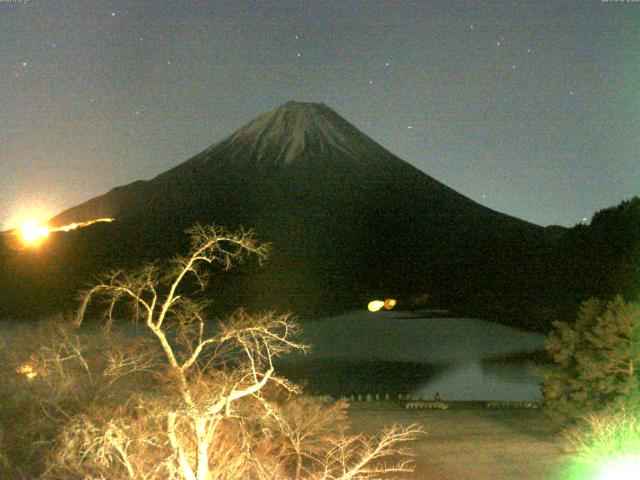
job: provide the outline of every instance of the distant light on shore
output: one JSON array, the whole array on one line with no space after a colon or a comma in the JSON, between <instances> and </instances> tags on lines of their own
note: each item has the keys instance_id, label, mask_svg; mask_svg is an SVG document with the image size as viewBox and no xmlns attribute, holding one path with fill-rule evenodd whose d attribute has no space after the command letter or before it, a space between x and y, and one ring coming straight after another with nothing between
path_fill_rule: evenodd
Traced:
<instances>
[{"instance_id":1,"label":"distant light on shore","mask_svg":"<svg viewBox=\"0 0 640 480\"><path fill-rule=\"evenodd\" d=\"M371 312L378 312L383 308L387 310L390 310L394 308L397 302L395 299L385 299L384 301L380 300L373 300L367 305L367 309Z\"/></svg>"},{"instance_id":2,"label":"distant light on shore","mask_svg":"<svg viewBox=\"0 0 640 480\"><path fill-rule=\"evenodd\" d=\"M367 309L371 312L376 312L380 310L384 307L385 302L380 300L373 300L367 305Z\"/></svg>"}]
</instances>

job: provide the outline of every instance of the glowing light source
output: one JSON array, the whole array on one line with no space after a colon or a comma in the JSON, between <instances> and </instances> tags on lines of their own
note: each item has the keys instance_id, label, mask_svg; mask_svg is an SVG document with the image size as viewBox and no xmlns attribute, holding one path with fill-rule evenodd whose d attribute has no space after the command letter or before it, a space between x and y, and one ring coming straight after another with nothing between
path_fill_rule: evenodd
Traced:
<instances>
[{"instance_id":1,"label":"glowing light source","mask_svg":"<svg viewBox=\"0 0 640 480\"><path fill-rule=\"evenodd\" d=\"M604 465L595 478L595 480L634 480L639 478L640 472L640 457L635 456L633 457L625 457L614 460Z\"/></svg>"},{"instance_id":2,"label":"glowing light source","mask_svg":"<svg viewBox=\"0 0 640 480\"><path fill-rule=\"evenodd\" d=\"M44 225L39 225L32 222L27 222L19 227L18 231L21 238L23 242L26 246L36 246L40 244L49 236L50 230L48 226Z\"/></svg>"},{"instance_id":3,"label":"glowing light source","mask_svg":"<svg viewBox=\"0 0 640 480\"><path fill-rule=\"evenodd\" d=\"M380 310L384 307L385 303L384 301L378 300L373 300L367 305L367 309L371 312L376 312Z\"/></svg>"},{"instance_id":4,"label":"glowing light source","mask_svg":"<svg viewBox=\"0 0 640 480\"><path fill-rule=\"evenodd\" d=\"M25 247L36 247L44 242L51 232L67 232L101 222L112 222L114 218L100 218L83 222L73 223L58 227L51 227L45 224L38 224L32 221L25 222L19 227L15 231L20 238Z\"/></svg>"},{"instance_id":5,"label":"glowing light source","mask_svg":"<svg viewBox=\"0 0 640 480\"><path fill-rule=\"evenodd\" d=\"M397 302L395 299L385 299L384 303L384 307L386 310L390 310L394 308L396 306Z\"/></svg>"}]
</instances>

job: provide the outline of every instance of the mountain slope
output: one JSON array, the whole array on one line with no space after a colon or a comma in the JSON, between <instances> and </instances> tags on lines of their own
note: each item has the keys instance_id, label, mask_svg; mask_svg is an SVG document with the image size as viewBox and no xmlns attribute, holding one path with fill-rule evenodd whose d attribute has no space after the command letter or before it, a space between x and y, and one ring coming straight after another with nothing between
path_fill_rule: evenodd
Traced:
<instances>
[{"instance_id":1,"label":"mountain slope","mask_svg":"<svg viewBox=\"0 0 640 480\"><path fill-rule=\"evenodd\" d=\"M401 160L362 133L331 109L322 104L289 102L284 105L254 120L224 140L211 146L189 160L147 182L138 181L126 186L116 188L104 195L61 213L51 220L51 224L57 225L107 216L121 218L148 212L150 206L156 210L171 210L173 205L197 203L217 194L217 190L234 190L230 184L235 181L261 187L263 182L272 183L285 178L299 189L308 188L321 195L326 192L340 196L349 195L344 187L353 185L359 192L402 189L416 200L430 201L429 205L419 205L439 212L422 211L424 215L448 213L457 217L471 213L479 215L499 215L461 195ZM511 219L512 224L525 225L524 221ZM454 212L462 207L464 212ZM253 195L250 191L241 194ZM509 217L502 215L506 222Z\"/></svg>"},{"instance_id":2,"label":"mountain slope","mask_svg":"<svg viewBox=\"0 0 640 480\"><path fill-rule=\"evenodd\" d=\"M116 223L56 237L47 248L56 250L57 265L43 254L42 259L53 275L47 281L59 288L53 278L65 275L66 297L97 271L119 264L133 265L141 261L165 258L186 247L183 230L196 222L255 228L261 238L273 243L273 252L266 268L258 272L248 268L235 275L224 293L235 301L263 308L274 307L304 312L334 311L360 305L373 295L396 295L407 299L416 294L429 293L433 306L459 307L475 313L498 301L508 312L507 299L519 298L535 279L531 259L545 242L546 234L542 228L486 208L474 202L396 157L323 104L290 102L258 118L187 161L148 181L140 181L118 188L59 214L50 221L55 226L102 217L116 217Z\"/></svg>"}]
</instances>

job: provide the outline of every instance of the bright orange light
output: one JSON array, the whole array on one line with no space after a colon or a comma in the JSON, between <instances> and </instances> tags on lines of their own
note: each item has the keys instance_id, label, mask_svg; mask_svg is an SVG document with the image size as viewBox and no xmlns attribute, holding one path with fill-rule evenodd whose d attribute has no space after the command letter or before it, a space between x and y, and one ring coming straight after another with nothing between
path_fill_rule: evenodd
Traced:
<instances>
[{"instance_id":1,"label":"bright orange light","mask_svg":"<svg viewBox=\"0 0 640 480\"><path fill-rule=\"evenodd\" d=\"M18 231L21 238L23 242L26 246L33 247L37 246L43 242L49 235L50 231L49 227L45 225L39 225L33 222L27 222L19 227Z\"/></svg>"},{"instance_id":2,"label":"bright orange light","mask_svg":"<svg viewBox=\"0 0 640 480\"><path fill-rule=\"evenodd\" d=\"M383 308L385 304L385 302L380 300L374 300L368 303L367 309L371 312L377 312Z\"/></svg>"},{"instance_id":3,"label":"bright orange light","mask_svg":"<svg viewBox=\"0 0 640 480\"><path fill-rule=\"evenodd\" d=\"M51 232L68 232L75 229L88 226L100 222L112 222L114 218L101 218L84 222L74 223L58 227L50 227L45 224L38 224L32 221L28 221L24 223L16 229L16 232L26 247L36 247L44 242Z\"/></svg>"},{"instance_id":4,"label":"bright orange light","mask_svg":"<svg viewBox=\"0 0 640 480\"><path fill-rule=\"evenodd\" d=\"M386 310L390 310L394 308L396 305L397 301L394 299L385 299L384 303L384 307Z\"/></svg>"}]
</instances>

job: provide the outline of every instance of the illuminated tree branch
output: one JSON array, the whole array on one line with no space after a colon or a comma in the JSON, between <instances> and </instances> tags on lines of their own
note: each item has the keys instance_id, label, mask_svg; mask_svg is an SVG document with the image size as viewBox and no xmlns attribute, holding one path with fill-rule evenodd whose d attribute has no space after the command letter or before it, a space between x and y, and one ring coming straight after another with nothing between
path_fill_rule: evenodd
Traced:
<instances>
[{"instance_id":1,"label":"illuminated tree branch","mask_svg":"<svg viewBox=\"0 0 640 480\"><path fill-rule=\"evenodd\" d=\"M131 426L109 422L102 425L84 424L80 445L81 455L65 463L80 472L83 459L91 459L92 476L106 475L105 465L119 465L122 477L155 480L230 480L240 478L265 479L350 480L381 477L388 473L408 472L411 468L404 451L394 446L413 439L421 432L416 426L387 430L377 439L348 436L341 430L327 432L325 427L340 420L339 407L328 408L312 402L317 408L305 408L299 419L290 408L281 408L264 395L268 386L288 396L300 391L295 385L275 374L274 358L292 351L302 351L306 348L295 339L300 329L290 315L278 315L272 312L252 316L241 309L215 326L205 328L207 302L194 299L186 288L184 280L191 277L202 290L207 282L206 267L216 263L226 270L252 256L261 261L266 258L268 247L257 242L249 230L232 234L221 228L198 225L189 231L192 237L190 253L165 265L153 263L132 272L115 271L101 278L100 282L82 295L75 324L82 325L92 301L100 299L107 304L103 315L109 328L121 305L130 306L136 319L142 319L160 348L168 370L163 374L156 368L166 394L139 398ZM133 355L125 357L115 354L110 357L106 371L107 384L118 381L132 371L144 371L147 367ZM79 442L72 440L80 427L73 427L61 441L68 452ZM152 465L144 455L135 452L152 448L158 454ZM225 442L231 442L233 449L225 448ZM266 457L260 456L263 451L272 453ZM383 463L393 456L395 462ZM307 412L316 412L313 420ZM314 429L308 425L326 426Z\"/></svg>"}]
</instances>

